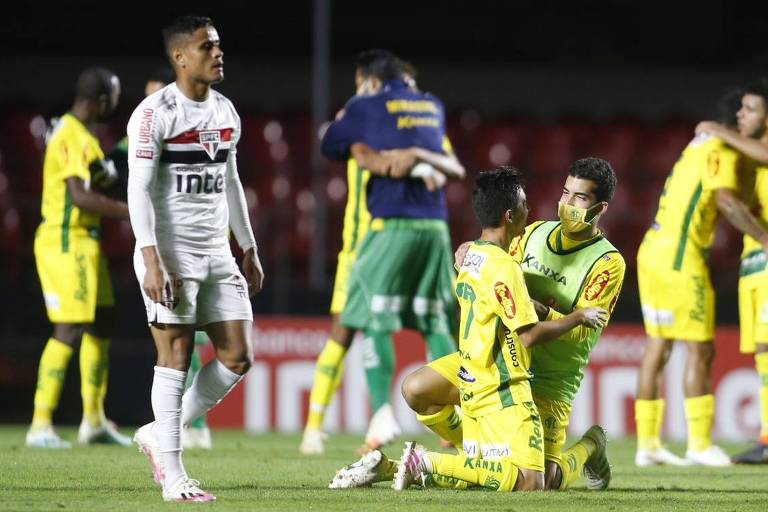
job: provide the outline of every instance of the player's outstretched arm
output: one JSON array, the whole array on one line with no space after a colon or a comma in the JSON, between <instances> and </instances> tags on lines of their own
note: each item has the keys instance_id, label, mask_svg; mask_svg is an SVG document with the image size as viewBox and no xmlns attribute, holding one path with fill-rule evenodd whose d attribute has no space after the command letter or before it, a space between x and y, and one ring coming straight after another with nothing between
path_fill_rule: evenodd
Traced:
<instances>
[{"instance_id":1,"label":"player's outstretched arm","mask_svg":"<svg viewBox=\"0 0 768 512\"><path fill-rule=\"evenodd\" d=\"M764 164L768 164L768 146L759 140L744 136L720 123L712 121L701 121L695 129L696 134L708 133L721 139L731 146L750 157Z\"/></svg>"},{"instance_id":2,"label":"player's outstretched arm","mask_svg":"<svg viewBox=\"0 0 768 512\"><path fill-rule=\"evenodd\" d=\"M528 347L548 342L558 338L575 327L582 325L593 329L603 327L606 323L608 319L608 313L605 309L597 307L590 307L577 310L557 320L545 321L527 325L518 329L517 333L522 344Z\"/></svg>"},{"instance_id":3,"label":"player's outstretched arm","mask_svg":"<svg viewBox=\"0 0 768 512\"><path fill-rule=\"evenodd\" d=\"M85 183L81 178L75 177L66 178L66 184L68 192L74 205L83 210L101 215L107 217L127 220L129 217L128 207L126 203L112 199L98 192L86 188Z\"/></svg>"}]
</instances>

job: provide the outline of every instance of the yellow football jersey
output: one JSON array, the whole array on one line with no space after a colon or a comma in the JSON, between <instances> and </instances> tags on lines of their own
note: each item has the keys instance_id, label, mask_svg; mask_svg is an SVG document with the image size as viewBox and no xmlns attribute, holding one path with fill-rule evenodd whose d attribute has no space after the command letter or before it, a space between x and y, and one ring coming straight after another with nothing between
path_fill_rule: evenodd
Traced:
<instances>
[{"instance_id":1,"label":"yellow football jersey","mask_svg":"<svg viewBox=\"0 0 768 512\"><path fill-rule=\"evenodd\" d=\"M461 320L459 334L459 349L462 367L459 372L459 387L463 411L473 417L481 416L530 399L530 352L520 341L516 331L522 327L538 322L534 307L528 294L520 265L505 250L490 242L476 240L470 247L459 270L456 287L456 292L461 310Z\"/></svg>"},{"instance_id":2,"label":"yellow football jersey","mask_svg":"<svg viewBox=\"0 0 768 512\"><path fill-rule=\"evenodd\" d=\"M756 168L755 183L755 212L764 227L768 229L768 166L760 166ZM749 235L744 235L742 258L745 258L755 251L762 250L762 246L759 242Z\"/></svg>"},{"instance_id":3,"label":"yellow football jersey","mask_svg":"<svg viewBox=\"0 0 768 512\"><path fill-rule=\"evenodd\" d=\"M347 185L348 193L345 209L342 236L342 253L355 253L359 245L366 233L370 224L371 216L367 206L367 197L366 190L371 173L359 165L355 159L350 158L347 163Z\"/></svg>"},{"instance_id":4,"label":"yellow football jersey","mask_svg":"<svg viewBox=\"0 0 768 512\"><path fill-rule=\"evenodd\" d=\"M43 220L42 227L46 229L61 229L64 235L77 228L92 229L98 227L101 217L97 214L81 210L73 204L65 182L66 179L73 177L81 178L86 184L90 182L89 166L93 161L104 159L104 154L97 139L80 120L67 112L58 122L46 148L43 171L43 187L41 213ZM62 234L62 244L66 244L67 238Z\"/></svg>"},{"instance_id":5,"label":"yellow football jersey","mask_svg":"<svg viewBox=\"0 0 768 512\"><path fill-rule=\"evenodd\" d=\"M754 186L754 174L751 162L718 138L703 134L693 139L685 149L667 179L661 195L657 212L652 226L646 234L642 244L652 244L654 254L658 261L666 261L676 270L680 270L689 250L705 256L713 242L718 214L716 191L721 188L734 190L740 195L750 194Z\"/></svg>"}]
</instances>

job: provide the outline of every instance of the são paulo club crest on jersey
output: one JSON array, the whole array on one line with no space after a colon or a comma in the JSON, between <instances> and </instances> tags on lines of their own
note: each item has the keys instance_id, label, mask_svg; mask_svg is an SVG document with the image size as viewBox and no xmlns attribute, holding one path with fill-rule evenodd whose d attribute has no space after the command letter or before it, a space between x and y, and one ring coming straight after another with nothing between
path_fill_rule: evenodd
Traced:
<instances>
[{"instance_id":1,"label":"s\u00e3o paulo club crest on jersey","mask_svg":"<svg viewBox=\"0 0 768 512\"><path fill-rule=\"evenodd\" d=\"M221 134L219 130L199 131L199 141L208 156L211 160L215 160L216 155L221 139Z\"/></svg>"}]
</instances>

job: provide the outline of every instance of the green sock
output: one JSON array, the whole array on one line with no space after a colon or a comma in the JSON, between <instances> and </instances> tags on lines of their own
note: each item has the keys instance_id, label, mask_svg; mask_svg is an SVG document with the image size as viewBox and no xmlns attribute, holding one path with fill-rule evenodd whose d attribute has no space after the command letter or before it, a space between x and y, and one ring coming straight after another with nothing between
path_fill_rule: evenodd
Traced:
<instances>
[{"instance_id":1,"label":"green sock","mask_svg":"<svg viewBox=\"0 0 768 512\"><path fill-rule=\"evenodd\" d=\"M383 405L391 402L391 389L394 371L395 356L391 333L371 330L366 329L365 333L363 351L363 360L371 401L372 411L376 411Z\"/></svg>"},{"instance_id":2,"label":"green sock","mask_svg":"<svg viewBox=\"0 0 768 512\"><path fill-rule=\"evenodd\" d=\"M185 385L185 389L189 388L192 384L193 380L200 370L202 366L202 363L199 351L196 346L191 355L190 366L187 375L187 379ZM192 421L189 425L192 428L201 429L207 427L206 415L204 414Z\"/></svg>"},{"instance_id":3,"label":"green sock","mask_svg":"<svg viewBox=\"0 0 768 512\"><path fill-rule=\"evenodd\" d=\"M433 332L425 335L428 353L428 360L434 360L457 351L457 347L452 337L446 334Z\"/></svg>"}]
</instances>

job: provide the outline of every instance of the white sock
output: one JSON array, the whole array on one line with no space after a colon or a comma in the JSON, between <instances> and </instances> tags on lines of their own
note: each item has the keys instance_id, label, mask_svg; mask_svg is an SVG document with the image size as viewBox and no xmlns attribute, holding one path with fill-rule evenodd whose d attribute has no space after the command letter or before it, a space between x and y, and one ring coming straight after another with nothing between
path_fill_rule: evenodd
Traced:
<instances>
[{"instance_id":1,"label":"white sock","mask_svg":"<svg viewBox=\"0 0 768 512\"><path fill-rule=\"evenodd\" d=\"M153 430L158 440L160 456L165 472L165 486L168 487L172 485L180 478L187 476L182 460L182 449L180 433L181 429L181 418L182 398L186 376L186 372L163 367L155 366L153 383L151 393L151 399L155 420Z\"/></svg>"},{"instance_id":2,"label":"white sock","mask_svg":"<svg viewBox=\"0 0 768 512\"><path fill-rule=\"evenodd\" d=\"M217 359L211 361L203 366L195 377L191 385L184 394L182 404L182 425L187 425L216 405L233 389L243 376L233 372Z\"/></svg>"}]
</instances>

